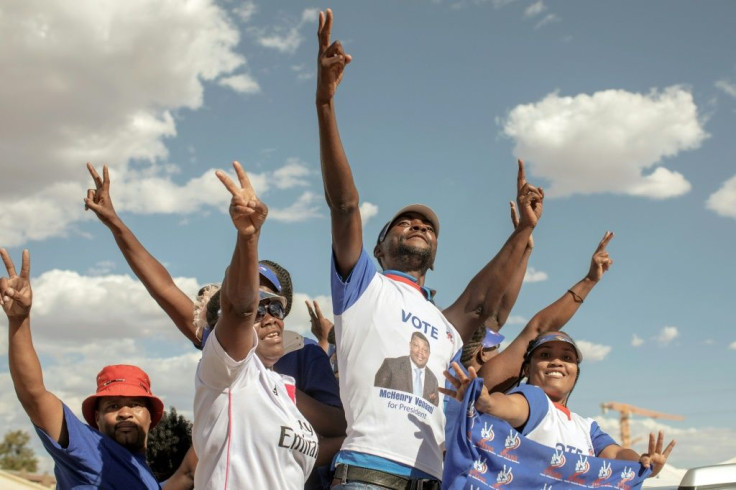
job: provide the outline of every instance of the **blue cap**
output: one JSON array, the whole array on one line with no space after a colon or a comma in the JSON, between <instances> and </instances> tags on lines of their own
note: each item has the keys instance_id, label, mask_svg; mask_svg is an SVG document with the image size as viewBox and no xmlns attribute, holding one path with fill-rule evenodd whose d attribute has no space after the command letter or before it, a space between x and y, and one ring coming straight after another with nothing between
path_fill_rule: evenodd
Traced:
<instances>
[{"instance_id":1,"label":"blue cap","mask_svg":"<svg viewBox=\"0 0 736 490\"><path fill-rule=\"evenodd\" d=\"M582 362L583 358L581 351L569 335L563 332L552 332L540 336L530 343L525 356L525 360L529 359L534 350L546 343L557 341L564 342L572 345L576 352L578 359L578 363Z\"/></svg>"},{"instance_id":2,"label":"blue cap","mask_svg":"<svg viewBox=\"0 0 736 490\"><path fill-rule=\"evenodd\" d=\"M483 348L490 348L495 347L501 344L501 343L505 338L504 336L490 329L486 329L486 334L481 343Z\"/></svg>"},{"instance_id":3,"label":"blue cap","mask_svg":"<svg viewBox=\"0 0 736 490\"><path fill-rule=\"evenodd\" d=\"M282 290L281 284L276 275L272 270L265 266L259 263L259 274L274 286L275 290L280 293Z\"/></svg>"}]
</instances>

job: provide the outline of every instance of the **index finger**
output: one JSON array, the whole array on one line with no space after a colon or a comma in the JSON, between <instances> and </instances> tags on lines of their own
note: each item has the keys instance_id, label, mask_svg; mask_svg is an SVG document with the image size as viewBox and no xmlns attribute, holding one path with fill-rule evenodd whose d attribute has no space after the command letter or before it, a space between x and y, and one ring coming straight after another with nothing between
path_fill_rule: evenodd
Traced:
<instances>
[{"instance_id":1,"label":"index finger","mask_svg":"<svg viewBox=\"0 0 736 490\"><path fill-rule=\"evenodd\" d=\"M0 251L0 255L5 265L9 278L15 277L17 274L13 263L8 254L6 249L2 248Z\"/></svg>"},{"instance_id":2,"label":"index finger","mask_svg":"<svg viewBox=\"0 0 736 490\"><path fill-rule=\"evenodd\" d=\"M333 15L331 9L327 8L324 13L320 12L319 20L318 35L320 49L324 49L328 47L330 43L331 28L333 19Z\"/></svg>"},{"instance_id":3,"label":"index finger","mask_svg":"<svg viewBox=\"0 0 736 490\"><path fill-rule=\"evenodd\" d=\"M524 163L521 159L517 159L518 164L517 185L517 191L521 190L522 188L526 182Z\"/></svg>"},{"instance_id":4,"label":"index finger","mask_svg":"<svg viewBox=\"0 0 736 490\"><path fill-rule=\"evenodd\" d=\"M656 442L656 446L655 450L657 453L661 453L662 451L663 444L664 440L664 435L663 431L659 431L658 434Z\"/></svg>"},{"instance_id":5,"label":"index finger","mask_svg":"<svg viewBox=\"0 0 736 490\"><path fill-rule=\"evenodd\" d=\"M314 307L318 318L323 316L321 309L318 302L315 300L313 300Z\"/></svg>"},{"instance_id":6,"label":"index finger","mask_svg":"<svg viewBox=\"0 0 736 490\"><path fill-rule=\"evenodd\" d=\"M603 251L614 236L614 232L606 231L596 250L596 253Z\"/></svg>"},{"instance_id":7,"label":"index finger","mask_svg":"<svg viewBox=\"0 0 736 490\"><path fill-rule=\"evenodd\" d=\"M230 193L234 196L238 195L239 191L236 185L230 177L224 172L218 169L215 173L217 177L223 184Z\"/></svg>"},{"instance_id":8,"label":"index finger","mask_svg":"<svg viewBox=\"0 0 736 490\"><path fill-rule=\"evenodd\" d=\"M89 162L87 162L86 166L95 183L97 189L101 188L103 184L103 180L100 177L93 165Z\"/></svg>"},{"instance_id":9,"label":"index finger","mask_svg":"<svg viewBox=\"0 0 736 490\"><path fill-rule=\"evenodd\" d=\"M669 457L669 456L676 444L676 440L673 439L668 445L665 449L663 453L662 453L665 457Z\"/></svg>"},{"instance_id":10,"label":"index finger","mask_svg":"<svg viewBox=\"0 0 736 490\"><path fill-rule=\"evenodd\" d=\"M311 318L315 318L316 316L314 311L309 301L310 300L305 300L305 303L308 310L308 312Z\"/></svg>"},{"instance_id":11,"label":"index finger","mask_svg":"<svg viewBox=\"0 0 736 490\"><path fill-rule=\"evenodd\" d=\"M246 173L239 162L236 161L232 163L241 186L241 189L245 189L254 194L255 193L248 177Z\"/></svg>"},{"instance_id":12,"label":"index finger","mask_svg":"<svg viewBox=\"0 0 736 490\"><path fill-rule=\"evenodd\" d=\"M30 269L30 255L28 249L24 249L22 253L22 264L21 268L20 277L25 279L29 279Z\"/></svg>"},{"instance_id":13,"label":"index finger","mask_svg":"<svg viewBox=\"0 0 736 490\"><path fill-rule=\"evenodd\" d=\"M107 164L103 165L103 178L102 187L105 191L109 190L110 181L109 172L109 168Z\"/></svg>"}]
</instances>

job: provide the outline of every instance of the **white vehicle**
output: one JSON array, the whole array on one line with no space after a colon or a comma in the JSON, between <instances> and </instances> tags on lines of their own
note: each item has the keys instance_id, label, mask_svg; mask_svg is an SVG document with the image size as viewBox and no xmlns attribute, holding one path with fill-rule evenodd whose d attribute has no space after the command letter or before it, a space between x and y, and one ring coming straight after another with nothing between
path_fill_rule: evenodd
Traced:
<instances>
[{"instance_id":1,"label":"white vehicle","mask_svg":"<svg viewBox=\"0 0 736 490\"><path fill-rule=\"evenodd\" d=\"M656 479L647 480L643 486L645 488L655 488L665 490L713 490L736 489L736 464L721 464L694 468L687 470L678 485L668 485L658 486Z\"/></svg>"}]
</instances>

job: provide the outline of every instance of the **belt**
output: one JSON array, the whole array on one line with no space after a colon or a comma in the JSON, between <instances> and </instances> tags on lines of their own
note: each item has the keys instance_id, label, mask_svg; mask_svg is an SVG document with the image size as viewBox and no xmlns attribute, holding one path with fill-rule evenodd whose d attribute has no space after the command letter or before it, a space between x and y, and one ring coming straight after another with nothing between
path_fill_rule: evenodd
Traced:
<instances>
[{"instance_id":1,"label":"belt","mask_svg":"<svg viewBox=\"0 0 736 490\"><path fill-rule=\"evenodd\" d=\"M441 484L440 480L432 479L408 478L377 470L342 464L338 464L333 478L343 484L351 481L355 481L373 484L385 487L392 490L440 490Z\"/></svg>"}]
</instances>

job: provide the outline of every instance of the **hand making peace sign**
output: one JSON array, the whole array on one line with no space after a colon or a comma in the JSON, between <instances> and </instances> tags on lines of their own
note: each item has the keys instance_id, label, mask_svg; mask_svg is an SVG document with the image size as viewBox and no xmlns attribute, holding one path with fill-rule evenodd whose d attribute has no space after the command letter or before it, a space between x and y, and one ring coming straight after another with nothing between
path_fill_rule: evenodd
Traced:
<instances>
[{"instance_id":1,"label":"hand making peace sign","mask_svg":"<svg viewBox=\"0 0 736 490\"><path fill-rule=\"evenodd\" d=\"M0 249L0 254L7 270L8 277L4 277L0 278L0 304L5 312L9 319L22 319L29 315L32 303L32 292L29 278L30 274L30 259L29 252L26 248L22 254L22 263L20 275L17 274L15 267L6 249Z\"/></svg>"},{"instance_id":2,"label":"hand making peace sign","mask_svg":"<svg viewBox=\"0 0 736 490\"><path fill-rule=\"evenodd\" d=\"M245 236L252 236L259 233L268 213L268 209L266 205L258 199L248 177L239 162L235 161L233 165L240 184L240 189L235 183L227 174L220 170L215 173L218 178L232 195L229 211L232 221L239 233Z\"/></svg>"}]
</instances>

